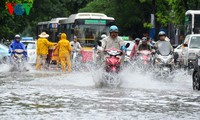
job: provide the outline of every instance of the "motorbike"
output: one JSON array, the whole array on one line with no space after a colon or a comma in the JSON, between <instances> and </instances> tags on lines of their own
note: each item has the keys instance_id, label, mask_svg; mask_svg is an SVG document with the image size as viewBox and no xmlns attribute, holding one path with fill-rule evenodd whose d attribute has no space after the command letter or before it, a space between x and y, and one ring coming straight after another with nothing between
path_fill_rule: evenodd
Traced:
<instances>
[{"instance_id":1,"label":"motorbike","mask_svg":"<svg viewBox=\"0 0 200 120\"><path fill-rule=\"evenodd\" d=\"M152 52L148 50L142 50L138 52L137 61L137 63L138 67L142 69L142 71L146 71L150 69L148 68L151 68L152 60Z\"/></svg>"},{"instance_id":2,"label":"motorbike","mask_svg":"<svg viewBox=\"0 0 200 120\"><path fill-rule=\"evenodd\" d=\"M118 75L119 71L120 73L121 65L120 59L119 55L120 57L122 53L122 51L114 48L110 48L110 49L105 50L106 56L105 61L105 65L104 69L105 71L103 77L104 77L103 80L103 84L107 86L117 87L120 83L121 81Z\"/></svg>"},{"instance_id":3,"label":"motorbike","mask_svg":"<svg viewBox=\"0 0 200 120\"><path fill-rule=\"evenodd\" d=\"M103 77L103 78L102 82L103 86L114 87L116 88L117 87L121 84L121 79L119 75L119 73L121 70L122 65L121 60L123 59L121 59L123 55L123 51L118 49L112 48L109 49L106 49L104 53L105 53L105 59L104 68L103 66L104 70L102 77ZM128 42L125 47L126 48L128 48L130 44Z\"/></svg>"},{"instance_id":4,"label":"motorbike","mask_svg":"<svg viewBox=\"0 0 200 120\"><path fill-rule=\"evenodd\" d=\"M24 61L24 50L22 49L15 49L13 52L12 58L13 70L20 71L21 71L25 70Z\"/></svg>"},{"instance_id":5,"label":"motorbike","mask_svg":"<svg viewBox=\"0 0 200 120\"><path fill-rule=\"evenodd\" d=\"M155 67L158 71L155 72L158 73L159 76L165 79L170 77L172 74L172 72L174 68L174 57L173 52L171 52L170 48L167 42L163 41L163 42L158 43L158 48L155 54L154 63Z\"/></svg>"}]
</instances>

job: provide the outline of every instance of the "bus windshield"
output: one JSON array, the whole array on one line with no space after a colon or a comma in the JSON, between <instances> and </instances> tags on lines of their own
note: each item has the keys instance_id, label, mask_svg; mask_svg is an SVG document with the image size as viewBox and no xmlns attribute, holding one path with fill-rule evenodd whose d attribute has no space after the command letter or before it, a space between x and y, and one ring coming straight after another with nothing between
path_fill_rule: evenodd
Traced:
<instances>
[{"instance_id":1,"label":"bus windshield","mask_svg":"<svg viewBox=\"0 0 200 120\"><path fill-rule=\"evenodd\" d=\"M200 32L200 14L195 14L194 17L194 32L195 34L199 34Z\"/></svg>"},{"instance_id":2,"label":"bus windshield","mask_svg":"<svg viewBox=\"0 0 200 120\"><path fill-rule=\"evenodd\" d=\"M198 49L200 49L200 36L193 36L191 39L189 48Z\"/></svg>"},{"instance_id":3,"label":"bus windshield","mask_svg":"<svg viewBox=\"0 0 200 120\"><path fill-rule=\"evenodd\" d=\"M79 20L79 21L75 23L74 30L74 35L77 36L77 37L81 44L85 47L94 47L95 45L95 40L100 39L101 34L107 34L109 31L109 27L107 23L109 23L105 20Z\"/></svg>"}]
</instances>

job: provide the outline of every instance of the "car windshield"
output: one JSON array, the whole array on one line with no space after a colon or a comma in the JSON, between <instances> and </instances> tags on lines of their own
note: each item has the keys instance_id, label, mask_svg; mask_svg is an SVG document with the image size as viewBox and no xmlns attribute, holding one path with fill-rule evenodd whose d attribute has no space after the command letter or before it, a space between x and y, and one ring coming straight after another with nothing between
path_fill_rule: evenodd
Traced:
<instances>
[{"instance_id":1,"label":"car windshield","mask_svg":"<svg viewBox=\"0 0 200 120\"><path fill-rule=\"evenodd\" d=\"M34 43L30 43L27 45L27 49L36 49L36 44Z\"/></svg>"},{"instance_id":2,"label":"car windshield","mask_svg":"<svg viewBox=\"0 0 200 120\"><path fill-rule=\"evenodd\" d=\"M7 50L8 48L6 45L0 44L0 49L2 49Z\"/></svg>"},{"instance_id":3,"label":"car windshield","mask_svg":"<svg viewBox=\"0 0 200 120\"><path fill-rule=\"evenodd\" d=\"M158 42L158 50L161 55L166 56L170 54L170 47L167 41L161 41L163 42Z\"/></svg>"},{"instance_id":4,"label":"car windshield","mask_svg":"<svg viewBox=\"0 0 200 120\"><path fill-rule=\"evenodd\" d=\"M189 48L200 49L200 36L193 36L191 39L190 43Z\"/></svg>"}]
</instances>

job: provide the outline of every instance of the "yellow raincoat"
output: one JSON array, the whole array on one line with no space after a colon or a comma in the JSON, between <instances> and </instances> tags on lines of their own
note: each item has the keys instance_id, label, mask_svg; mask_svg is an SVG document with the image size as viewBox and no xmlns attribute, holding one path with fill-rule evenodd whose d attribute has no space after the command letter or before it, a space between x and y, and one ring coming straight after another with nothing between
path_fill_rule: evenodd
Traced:
<instances>
[{"instance_id":1,"label":"yellow raincoat","mask_svg":"<svg viewBox=\"0 0 200 120\"><path fill-rule=\"evenodd\" d=\"M70 55L72 48L69 41L65 38L67 38L67 35L64 33L62 33L61 36L61 38L59 42L58 43L58 52L62 68L62 71L65 72L66 72L66 62L68 67L68 72L69 72L73 71L71 70L71 66Z\"/></svg>"},{"instance_id":2,"label":"yellow raincoat","mask_svg":"<svg viewBox=\"0 0 200 120\"><path fill-rule=\"evenodd\" d=\"M37 70L41 69L43 63L44 66L45 65L48 52L48 47L53 46L56 44L51 42L50 42L45 38L39 38L37 41L37 50L36 51L37 55L36 68Z\"/></svg>"}]
</instances>

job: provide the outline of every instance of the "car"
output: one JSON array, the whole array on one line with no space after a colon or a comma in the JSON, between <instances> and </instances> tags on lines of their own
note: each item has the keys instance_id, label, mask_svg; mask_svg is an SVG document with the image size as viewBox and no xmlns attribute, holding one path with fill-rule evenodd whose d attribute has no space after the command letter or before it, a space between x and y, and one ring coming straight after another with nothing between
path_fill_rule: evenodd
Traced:
<instances>
[{"instance_id":1,"label":"car","mask_svg":"<svg viewBox=\"0 0 200 120\"><path fill-rule=\"evenodd\" d=\"M183 44L182 55L182 59L184 67L187 68L191 69L194 68L194 63L196 59L196 55L199 54L200 50L200 34L191 34L186 36Z\"/></svg>"},{"instance_id":2,"label":"car","mask_svg":"<svg viewBox=\"0 0 200 120\"><path fill-rule=\"evenodd\" d=\"M128 48L127 49L127 55L130 56L132 49L135 44L135 42L133 41L124 41L125 45L128 43L130 44Z\"/></svg>"},{"instance_id":3,"label":"car","mask_svg":"<svg viewBox=\"0 0 200 120\"><path fill-rule=\"evenodd\" d=\"M31 41L33 40L29 41L30 40L26 41L21 41L26 47L27 51L28 61L28 63L33 64L37 63L36 62L37 55L36 54L36 41Z\"/></svg>"},{"instance_id":4,"label":"car","mask_svg":"<svg viewBox=\"0 0 200 120\"><path fill-rule=\"evenodd\" d=\"M22 41L33 41L33 37L22 37Z\"/></svg>"},{"instance_id":5,"label":"car","mask_svg":"<svg viewBox=\"0 0 200 120\"><path fill-rule=\"evenodd\" d=\"M10 56L9 51L8 53L9 49L6 45L2 44L0 44L0 63L4 63L7 62L7 61Z\"/></svg>"}]
</instances>

